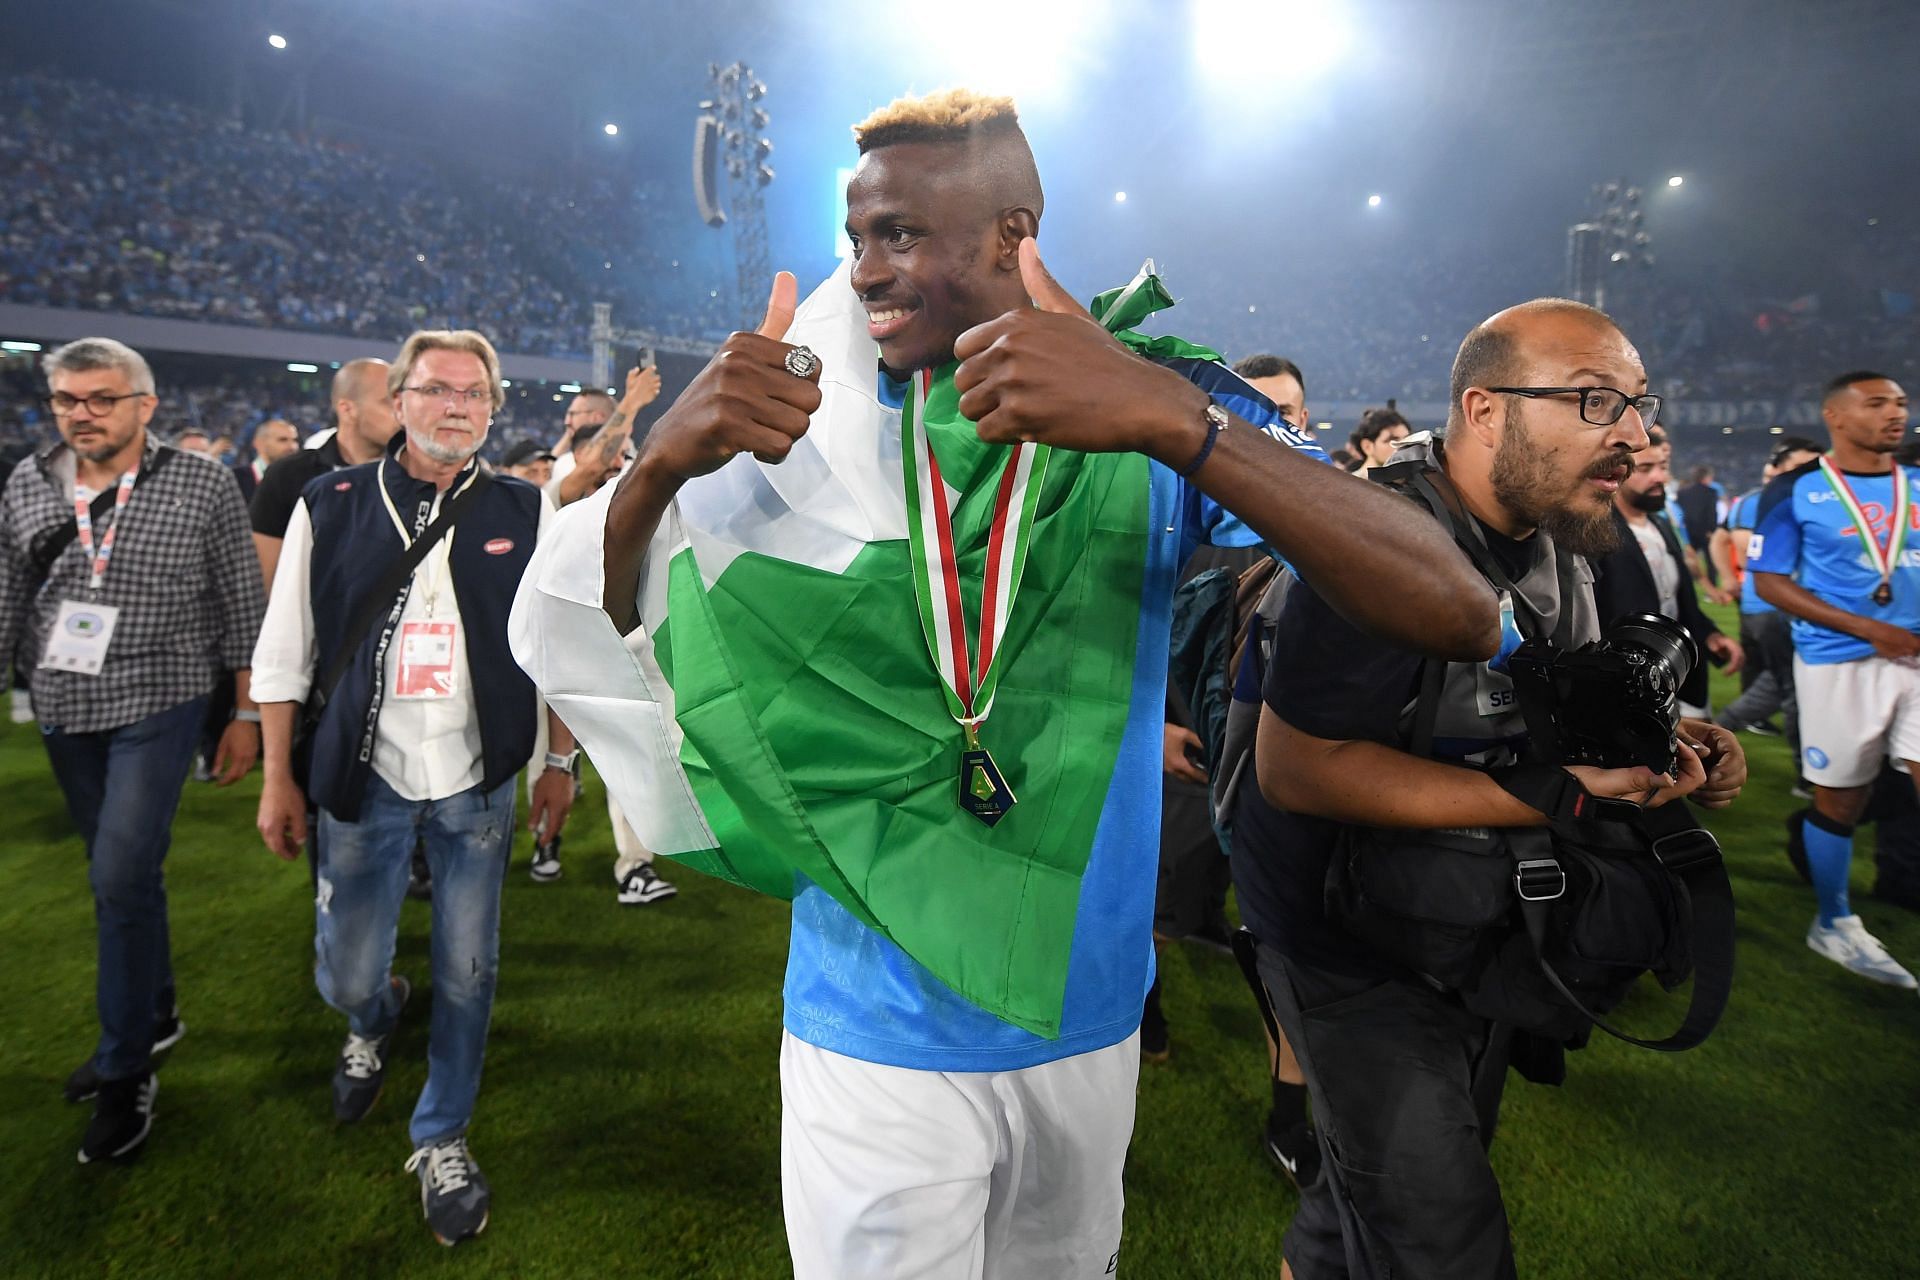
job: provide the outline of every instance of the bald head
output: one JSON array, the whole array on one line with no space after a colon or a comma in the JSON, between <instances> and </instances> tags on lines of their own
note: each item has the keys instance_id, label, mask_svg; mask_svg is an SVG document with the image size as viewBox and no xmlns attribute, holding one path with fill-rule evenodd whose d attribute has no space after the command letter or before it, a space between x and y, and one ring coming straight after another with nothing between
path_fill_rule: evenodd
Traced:
<instances>
[{"instance_id":1,"label":"bald head","mask_svg":"<svg viewBox=\"0 0 1920 1280\"><path fill-rule=\"evenodd\" d=\"M340 367L332 379L331 398L336 402L343 400L360 400L371 394L385 396L388 362L378 358L363 358L348 362Z\"/></svg>"},{"instance_id":2,"label":"bald head","mask_svg":"<svg viewBox=\"0 0 1920 1280\"><path fill-rule=\"evenodd\" d=\"M336 373L332 383L332 402L338 429L336 436L342 456L351 462L364 462L377 457L398 428L387 387L389 362L378 358L361 358L346 363Z\"/></svg>"},{"instance_id":3,"label":"bald head","mask_svg":"<svg viewBox=\"0 0 1920 1280\"><path fill-rule=\"evenodd\" d=\"M1459 421L1463 396L1469 388L1508 385L1534 385L1542 357L1549 352L1572 352L1616 343L1625 347L1636 367L1640 360L1611 317L1596 308L1568 299L1540 298L1505 309L1482 322L1469 333L1459 349L1451 373L1449 430ZM1625 387L1631 394L1640 388Z\"/></svg>"}]
</instances>

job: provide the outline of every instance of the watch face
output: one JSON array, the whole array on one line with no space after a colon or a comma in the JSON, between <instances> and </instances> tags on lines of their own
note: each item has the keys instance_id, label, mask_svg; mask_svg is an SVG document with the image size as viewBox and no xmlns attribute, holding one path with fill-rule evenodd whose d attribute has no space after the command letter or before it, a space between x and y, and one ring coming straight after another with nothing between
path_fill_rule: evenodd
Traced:
<instances>
[{"instance_id":1,"label":"watch face","mask_svg":"<svg viewBox=\"0 0 1920 1280\"><path fill-rule=\"evenodd\" d=\"M1205 412L1205 416L1211 425L1218 430L1223 430L1228 427L1230 419L1226 410L1216 403L1210 403Z\"/></svg>"}]
</instances>

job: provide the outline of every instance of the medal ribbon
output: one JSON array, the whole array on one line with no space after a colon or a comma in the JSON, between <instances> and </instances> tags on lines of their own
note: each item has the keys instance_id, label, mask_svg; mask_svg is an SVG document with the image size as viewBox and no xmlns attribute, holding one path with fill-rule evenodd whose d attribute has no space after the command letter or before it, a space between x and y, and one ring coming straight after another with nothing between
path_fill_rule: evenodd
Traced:
<instances>
[{"instance_id":1,"label":"medal ribbon","mask_svg":"<svg viewBox=\"0 0 1920 1280\"><path fill-rule=\"evenodd\" d=\"M1047 446L1024 441L1012 447L997 486L983 577L977 642L970 645L961 598L956 548L945 488L925 427L925 405L933 374L924 370L913 378L902 437L912 567L924 638L942 684L951 716L966 730L969 744L977 744L976 728L989 717L1001 670L1001 646L1023 573L1049 451Z\"/></svg>"},{"instance_id":2,"label":"medal ribbon","mask_svg":"<svg viewBox=\"0 0 1920 1280\"><path fill-rule=\"evenodd\" d=\"M1892 523L1885 548L1880 545L1861 506L1843 474L1826 458L1821 457L1819 466L1828 484L1842 502L1857 530L1883 586L1890 586L1893 570L1897 565L1911 518L1908 481L1905 468L1896 463L1892 472Z\"/></svg>"},{"instance_id":3,"label":"medal ribbon","mask_svg":"<svg viewBox=\"0 0 1920 1280\"><path fill-rule=\"evenodd\" d=\"M123 472L118 483L113 522L101 537L96 555L90 503L83 497L77 483L75 491L75 516L77 527L77 539L83 550L83 556L92 560L89 589L97 592L102 586L105 572L110 562L122 521L122 514L128 503L138 474L136 467Z\"/></svg>"}]
</instances>

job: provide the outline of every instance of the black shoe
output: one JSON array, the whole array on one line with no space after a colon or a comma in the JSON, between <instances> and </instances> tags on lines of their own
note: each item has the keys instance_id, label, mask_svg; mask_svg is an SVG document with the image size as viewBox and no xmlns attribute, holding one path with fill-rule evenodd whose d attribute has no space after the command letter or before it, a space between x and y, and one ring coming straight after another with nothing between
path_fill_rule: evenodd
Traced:
<instances>
[{"instance_id":1,"label":"black shoe","mask_svg":"<svg viewBox=\"0 0 1920 1280\"><path fill-rule=\"evenodd\" d=\"M640 863L618 882L617 901L624 905L644 905L677 895L677 887L661 878L648 863Z\"/></svg>"},{"instance_id":2,"label":"black shoe","mask_svg":"<svg viewBox=\"0 0 1920 1280\"><path fill-rule=\"evenodd\" d=\"M1766 737L1784 737L1783 731L1780 726L1771 721L1755 721L1740 726L1742 731Z\"/></svg>"},{"instance_id":3,"label":"black shoe","mask_svg":"<svg viewBox=\"0 0 1920 1280\"><path fill-rule=\"evenodd\" d=\"M125 1157L141 1146L150 1132L157 1089L157 1075L150 1070L141 1075L121 1080L100 1082L93 1118L86 1130L77 1158L83 1164Z\"/></svg>"},{"instance_id":4,"label":"black shoe","mask_svg":"<svg viewBox=\"0 0 1920 1280\"><path fill-rule=\"evenodd\" d=\"M490 1188L461 1136L418 1148L404 1165L407 1172L418 1172L424 1217L440 1244L450 1246L481 1234L490 1217Z\"/></svg>"},{"instance_id":5,"label":"black shoe","mask_svg":"<svg viewBox=\"0 0 1920 1280\"><path fill-rule=\"evenodd\" d=\"M1309 1121L1299 1121L1277 1132L1269 1116L1269 1123L1263 1128L1262 1147L1277 1169L1299 1189L1311 1185L1319 1176L1321 1159L1317 1136Z\"/></svg>"},{"instance_id":6,"label":"black shoe","mask_svg":"<svg viewBox=\"0 0 1920 1280\"><path fill-rule=\"evenodd\" d=\"M93 1099L97 1095L101 1081L93 1066L93 1058L89 1058L71 1074L63 1087L63 1097L71 1104ZM156 1027L151 1053L155 1057L170 1049L184 1036L186 1026L176 1010Z\"/></svg>"},{"instance_id":7,"label":"black shoe","mask_svg":"<svg viewBox=\"0 0 1920 1280\"><path fill-rule=\"evenodd\" d=\"M363 1037L350 1032L340 1054L332 1082L333 1113L339 1123L353 1123L363 1118L376 1102L381 1090L387 1065L387 1053L397 1029L399 1013L403 1010L410 994L410 985L406 979L396 975L389 980L399 995L400 1010L396 1010L394 1028L381 1037Z\"/></svg>"},{"instance_id":8,"label":"black shoe","mask_svg":"<svg viewBox=\"0 0 1920 1280\"><path fill-rule=\"evenodd\" d=\"M529 870L530 877L537 882L550 882L560 878L562 871L559 855L562 843L562 836L556 834L551 840L536 842Z\"/></svg>"}]
</instances>

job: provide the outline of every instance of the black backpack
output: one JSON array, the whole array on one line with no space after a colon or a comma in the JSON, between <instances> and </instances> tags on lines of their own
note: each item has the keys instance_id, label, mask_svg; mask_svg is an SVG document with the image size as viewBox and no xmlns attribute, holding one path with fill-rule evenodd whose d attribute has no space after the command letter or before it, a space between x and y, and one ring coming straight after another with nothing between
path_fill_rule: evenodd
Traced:
<instances>
[{"instance_id":1,"label":"black backpack","mask_svg":"<svg viewBox=\"0 0 1920 1280\"><path fill-rule=\"evenodd\" d=\"M1493 772L1504 788L1552 819L1543 827L1436 832L1343 826L1324 887L1327 915L1369 946L1456 996L1475 1014L1567 1044L1583 1043L1592 1025L1641 1047L1673 1052L1703 1043L1723 1013L1732 982L1735 905L1718 844L1680 800L1652 809L1592 797L1558 765L1535 761ZM1651 973L1669 991L1694 976L1690 1006L1679 1030L1657 1041L1630 1036L1604 1020L1643 973ZM1452 528L1456 540L1497 589L1512 589L1506 575L1476 536L1443 473L1422 467L1380 478L1417 498ZM1429 659L1423 666L1409 752L1429 758L1448 663Z\"/></svg>"}]
</instances>

